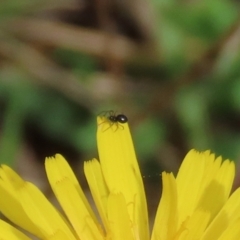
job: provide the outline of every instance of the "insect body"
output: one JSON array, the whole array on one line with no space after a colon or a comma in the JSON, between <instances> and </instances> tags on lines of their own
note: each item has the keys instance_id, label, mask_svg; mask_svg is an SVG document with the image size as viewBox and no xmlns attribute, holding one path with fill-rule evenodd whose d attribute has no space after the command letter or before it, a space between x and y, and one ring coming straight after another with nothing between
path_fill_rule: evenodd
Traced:
<instances>
[{"instance_id":1,"label":"insect body","mask_svg":"<svg viewBox=\"0 0 240 240\"><path fill-rule=\"evenodd\" d=\"M111 122L116 123L124 123L128 122L128 118L124 115L122 114L114 115L115 114L108 116L108 118Z\"/></svg>"},{"instance_id":2,"label":"insect body","mask_svg":"<svg viewBox=\"0 0 240 240\"><path fill-rule=\"evenodd\" d=\"M128 122L128 118L123 114L116 114L114 111L110 110L112 111L108 111L104 112L103 116L107 116L106 117L109 121L110 126L109 129L110 128L115 125L116 127L115 131L116 130L120 127L119 126L124 129L124 127L120 124L126 123ZM107 127L107 129L103 130L106 131L108 129Z\"/></svg>"}]
</instances>

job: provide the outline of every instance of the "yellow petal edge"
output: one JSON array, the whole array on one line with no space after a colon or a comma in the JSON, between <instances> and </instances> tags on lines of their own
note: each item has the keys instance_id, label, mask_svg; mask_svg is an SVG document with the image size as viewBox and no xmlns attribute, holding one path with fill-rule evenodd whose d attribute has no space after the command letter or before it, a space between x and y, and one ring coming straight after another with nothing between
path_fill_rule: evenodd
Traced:
<instances>
[{"instance_id":1,"label":"yellow petal edge","mask_svg":"<svg viewBox=\"0 0 240 240\"><path fill-rule=\"evenodd\" d=\"M176 176L171 173L162 172L162 194L157 211L151 236L149 232L148 216L146 198L142 178L137 161L128 125L127 123L111 122L107 117L98 117L97 141L100 161L93 159L84 163L84 171L96 208L96 212L91 206L71 168L62 155L56 153L55 157L46 158L45 164L47 176L53 191L64 213L60 213L47 199L39 189L31 183L24 180L8 166L3 165L0 169L0 211L12 222L40 239L49 240L180 240L240 240L240 188L231 193L235 172L234 162L217 157L209 151L199 152L192 150L185 157ZM0 220L0 239L13 239L27 240L31 239L24 233L5 221Z\"/></svg>"}]
</instances>

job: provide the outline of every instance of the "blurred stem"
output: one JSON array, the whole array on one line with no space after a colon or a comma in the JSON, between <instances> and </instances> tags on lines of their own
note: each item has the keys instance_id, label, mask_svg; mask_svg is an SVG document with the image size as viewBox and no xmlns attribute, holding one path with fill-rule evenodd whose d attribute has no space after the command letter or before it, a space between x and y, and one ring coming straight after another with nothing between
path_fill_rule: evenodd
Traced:
<instances>
[{"instance_id":1,"label":"blurred stem","mask_svg":"<svg viewBox=\"0 0 240 240\"><path fill-rule=\"evenodd\" d=\"M4 123L3 125L0 148L0 163L5 163L11 166L15 163L14 162L20 143L22 136L22 125L24 113L23 115L23 109L21 108L21 104L19 104L19 100L18 97L14 96L10 98L9 99L9 104L6 110L5 115Z\"/></svg>"}]
</instances>

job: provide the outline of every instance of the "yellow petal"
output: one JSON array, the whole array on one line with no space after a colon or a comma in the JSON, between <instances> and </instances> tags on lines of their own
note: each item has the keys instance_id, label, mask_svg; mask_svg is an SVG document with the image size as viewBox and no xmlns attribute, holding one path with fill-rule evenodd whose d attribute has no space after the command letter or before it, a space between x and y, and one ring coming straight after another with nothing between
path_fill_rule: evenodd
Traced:
<instances>
[{"instance_id":1,"label":"yellow petal","mask_svg":"<svg viewBox=\"0 0 240 240\"><path fill-rule=\"evenodd\" d=\"M72 240L76 239L69 227L60 214L46 198L37 187L30 183L26 182L23 187L18 190L21 203L23 208L27 215L39 230L43 236L47 239L58 232L60 229L64 233L67 238L66 239Z\"/></svg>"},{"instance_id":2,"label":"yellow petal","mask_svg":"<svg viewBox=\"0 0 240 240\"><path fill-rule=\"evenodd\" d=\"M228 198L232 185L234 177L234 170L235 170L233 162L226 160L222 163L222 158L220 157L216 159L214 155L209 153L211 151L199 152L194 151L196 150L191 150L187 155L184 160L180 168L179 172L177 176L177 180L179 201L179 225L189 216L197 209L210 213L210 218L213 219L218 211L222 208Z\"/></svg>"},{"instance_id":3,"label":"yellow petal","mask_svg":"<svg viewBox=\"0 0 240 240\"><path fill-rule=\"evenodd\" d=\"M142 179L136 157L128 125L127 123L121 125L117 127L115 124L111 124L108 119L102 117L98 117L98 127L97 136L98 148L101 166L104 177L109 190L112 193L122 193L127 203L130 219L138 229L141 239L149 239L148 221L146 199Z\"/></svg>"},{"instance_id":4,"label":"yellow petal","mask_svg":"<svg viewBox=\"0 0 240 240\"><path fill-rule=\"evenodd\" d=\"M68 163L62 155L56 153L55 157L46 158L45 165L47 176L50 183L55 185L56 183L57 182L65 178L68 178L71 183L72 183L89 212L95 220L96 222L96 219L94 215L91 207L88 202L82 189L76 177Z\"/></svg>"},{"instance_id":5,"label":"yellow petal","mask_svg":"<svg viewBox=\"0 0 240 240\"><path fill-rule=\"evenodd\" d=\"M173 175L174 174L168 174L164 172L162 174L163 189L161 199L158 208L156 216L152 234L152 240L159 240L157 239L165 240L169 240L174 238L172 237L176 234L177 226L177 221L178 217L177 212L177 188L175 179Z\"/></svg>"},{"instance_id":6,"label":"yellow petal","mask_svg":"<svg viewBox=\"0 0 240 240\"><path fill-rule=\"evenodd\" d=\"M186 156L183 161L181 165L176 179L177 183L178 195L179 217L179 221L178 226L179 227L181 223L185 220L187 216L190 216L196 207L197 201L198 203L199 189L200 189L203 177L205 165L205 162L200 158L204 157L199 153L192 149Z\"/></svg>"},{"instance_id":7,"label":"yellow petal","mask_svg":"<svg viewBox=\"0 0 240 240\"><path fill-rule=\"evenodd\" d=\"M224 230L228 228L236 219L240 218L240 189L237 189L230 197L224 206L209 226L201 240L208 240L217 239L220 237Z\"/></svg>"},{"instance_id":8,"label":"yellow petal","mask_svg":"<svg viewBox=\"0 0 240 240\"><path fill-rule=\"evenodd\" d=\"M21 232L9 224L0 219L0 239L3 240L31 240L31 239Z\"/></svg>"},{"instance_id":9,"label":"yellow petal","mask_svg":"<svg viewBox=\"0 0 240 240\"><path fill-rule=\"evenodd\" d=\"M204 232L209 222L210 218L210 214L211 213L198 210L193 213L191 217L190 217L184 222L184 226L183 227L177 235L179 236L173 239L177 240L187 240L200 239Z\"/></svg>"},{"instance_id":10,"label":"yellow petal","mask_svg":"<svg viewBox=\"0 0 240 240\"><path fill-rule=\"evenodd\" d=\"M88 184L98 211L105 227L106 231L110 230L109 229L107 218L107 201L109 193L105 181L104 181L101 169L99 162L95 159L91 161L84 162L84 169L85 175L87 179Z\"/></svg>"},{"instance_id":11,"label":"yellow petal","mask_svg":"<svg viewBox=\"0 0 240 240\"><path fill-rule=\"evenodd\" d=\"M70 167L64 158L60 155L56 155L56 158L47 159L45 164L48 178L55 195L77 234L81 239L91 239L91 235L97 235L99 239L103 239L103 235L101 231L100 227L94 214L85 196ZM87 224L87 219L92 219L93 221L89 220L89 224Z\"/></svg>"},{"instance_id":12,"label":"yellow petal","mask_svg":"<svg viewBox=\"0 0 240 240\"><path fill-rule=\"evenodd\" d=\"M5 186L11 189L15 189L19 187L19 186L21 187L24 183L25 182L14 170L9 167L5 165L1 165L0 172L0 177L3 182L4 182Z\"/></svg>"},{"instance_id":13,"label":"yellow petal","mask_svg":"<svg viewBox=\"0 0 240 240\"><path fill-rule=\"evenodd\" d=\"M206 151L203 153L197 153L199 154L203 154L201 161L204 161L205 168L204 171L204 177L203 177L201 185L199 190L200 192L204 192L204 190L206 187L212 180L217 174L222 163L222 159L223 158L219 157L215 159L215 155L210 153L210 151Z\"/></svg>"},{"instance_id":14,"label":"yellow petal","mask_svg":"<svg viewBox=\"0 0 240 240\"><path fill-rule=\"evenodd\" d=\"M57 230L51 235L46 239L49 240L64 240L69 239L69 238L66 233L65 233L60 229ZM78 239L77 237L76 239Z\"/></svg>"},{"instance_id":15,"label":"yellow petal","mask_svg":"<svg viewBox=\"0 0 240 240\"><path fill-rule=\"evenodd\" d=\"M233 223L226 229L218 240L239 240L240 236L240 219L238 219Z\"/></svg>"},{"instance_id":16,"label":"yellow petal","mask_svg":"<svg viewBox=\"0 0 240 240\"><path fill-rule=\"evenodd\" d=\"M0 197L0 211L9 219L14 223L22 228L39 237L39 238L43 238L43 236L36 226L33 223L29 218L26 213L21 204L18 192L18 189L22 187L25 183L20 177L20 176L11 169L7 167L3 167L0 171L1 171L0 186L0 196L4 196L5 197Z\"/></svg>"},{"instance_id":17,"label":"yellow petal","mask_svg":"<svg viewBox=\"0 0 240 240\"><path fill-rule=\"evenodd\" d=\"M127 206L124 198L122 194L110 194L108 201L107 212L108 210L108 218L110 225L110 234L109 239L120 240L132 240L141 239L141 236L134 237L133 234L135 235L136 234L132 228L131 223L127 209Z\"/></svg>"},{"instance_id":18,"label":"yellow petal","mask_svg":"<svg viewBox=\"0 0 240 240\"><path fill-rule=\"evenodd\" d=\"M203 192L199 191L199 202L197 208L202 209L211 213L211 218L212 220L215 216L223 206L229 197L230 191L232 187L234 176L234 170L235 170L233 162L228 161L230 160L225 160L217 170L210 178L209 176L209 180L205 186L202 184L202 191ZM208 157L207 155L206 158Z\"/></svg>"}]
</instances>

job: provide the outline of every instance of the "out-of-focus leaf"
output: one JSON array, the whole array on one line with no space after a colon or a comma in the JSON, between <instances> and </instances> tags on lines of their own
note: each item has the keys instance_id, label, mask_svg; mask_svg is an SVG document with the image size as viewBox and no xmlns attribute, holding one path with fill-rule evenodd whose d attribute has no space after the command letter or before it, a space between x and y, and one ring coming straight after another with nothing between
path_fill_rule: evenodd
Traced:
<instances>
[{"instance_id":1,"label":"out-of-focus leaf","mask_svg":"<svg viewBox=\"0 0 240 240\"><path fill-rule=\"evenodd\" d=\"M71 50L63 49L57 49L54 54L58 61L64 65L62 66L68 67L73 70L76 74L83 77L86 77L91 74L97 70L97 63L96 59L86 54L72 51ZM82 79L85 80L84 78Z\"/></svg>"},{"instance_id":2,"label":"out-of-focus leaf","mask_svg":"<svg viewBox=\"0 0 240 240\"><path fill-rule=\"evenodd\" d=\"M240 152L240 147L239 149L240 143L240 135L237 133L232 132L228 132L220 131L222 132L218 132L214 137L213 145L210 146L212 151L213 151L218 155L224 156L223 157L223 158L232 160L236 160L239 158Z\"/></svg>"},{"instance_id":3,"label":"out-of-focus leaf","mask_svg":"<svg viewBox=\"0 0 240 240\"><path fill-rule=\"evenodd\" d=\"M166 136L166 132L164 123L162 121L154 119L155 118L149 118L139 124L139 125L135 130L133 134L134 142L135 148L136 146L136 151L140 157L141 159L146 159L153 156L156 152L156 150L160 147L164 140Z\"/></svg>"},{"instance_id":4,"label":"out-of-focus leaf","mask_svg":"<svg viewBox=\"0 0 240 240\"><path fill-rule=\"evenodd\" d=\"M35 11L39 9L39 7L44 5L45 4L50 4L51 1L41 0L42 1L36 0L20 0L22 1L14 0L10 0L4 1L4 0L0 2L0 19L6 17L11 17L28 12Z\"/></svg>"},{"instance_id":5,"label":"out-of-focus leaf","mask_svg":"<svg viewBox=\"0 0 240 240\"><path fill-rule=\"evenodd\" d=\"M207 0L186 4L171 1L171 3L167 4L163 1L152 0L158 24L155 26L159 44L159 48L161 49L161 55L171 65L175 58L179 59L179 63L186 61L186 56L193 55L197 52L201 53L202 49L201 49L215 41L225 33L228 32L231 26L238 17L238 11L236 6L232 2L224 0L220 0L207 1ZM190 41L192 46L188 45Z\"/></svg>"},{"instance_id":6,"label":"out-of-focus leaf","mask_svg":"<svg viewBox=\"0 0 240 240\"><path fill-rule=\"evenodd\" d=\"M231 89L232 105L233 103L234 108L238 110L239 112L240 110L240 75L239 78L235 79L237 80L232 84Z\"/></svg>"},{"instance_id":7,"label":"out-of-focus leaf","mask_svg":"<svg viewBox=\"0 0 240 240\"><path fill-rule=\"evenodd\" d=\"M171 19L172 24L174 24L179 30L182 29L186 35L186 38L190 34L199 37L205 38L206 40L210 40L215 39L221 35L237 18L238 14L237 10L231 2L224 0L215 0L209 1L205 0L197 3L186 5L181 4L177 4L172 8L168 12L168 14L166 14L166 18Z\"/></svg>"},{"instance_id":8,"label":"out-of-focus leaf","mask_svg":"<svg viewBox=\"0 0 240 240\"><path fill-rule=\"evenodd\" d=\"M87 123L80 125L76 128L74 135L74 139L73 143L77 149L81 148L81 150L87 153L91 153L92 155L88 157L96 157L95 155L94 148L96 152L96 148L97 150L96 141L96 135L95 137L96 129L96 120L95 118L91 118Z\"/></svg>"},{"instance_id":9,"label":"out-of-focus leaf","mask_svg":"<svg viewBox=\"0 0 240 240\"><path fill-rule=\"evenodd\" d=\"M200 150L207 149L211 142L210 139L209 126L210 120L209 122L208 107L208 101L206 89L200 89L196 86L183 89L177 94L175 101L175 105L176 111L178 115L178 118L186 135L187 140L189 148L196 148Z\"/></svg>"},{"instance_id":10,"label":"out-of-focus leaf","mask_svg":"<svg viewBox=\"0 0 240 240\"><path fill-rule=\"evenodd\" d=\"M3 123L1 136L0 155L0 163L4 163L12 165L18 151L19 151L23 137L23 131L22 127L26 114L30 107L33 99L29 98L29 94L32 88L30 84L25 81L25 75L15 69L11 69L11 72L5 75L3 70L0 75L0 94L4 94L6 102L6 108L3 117ZM3 82L1 80L4 76Z\"/></svg>"}]
</instances>

